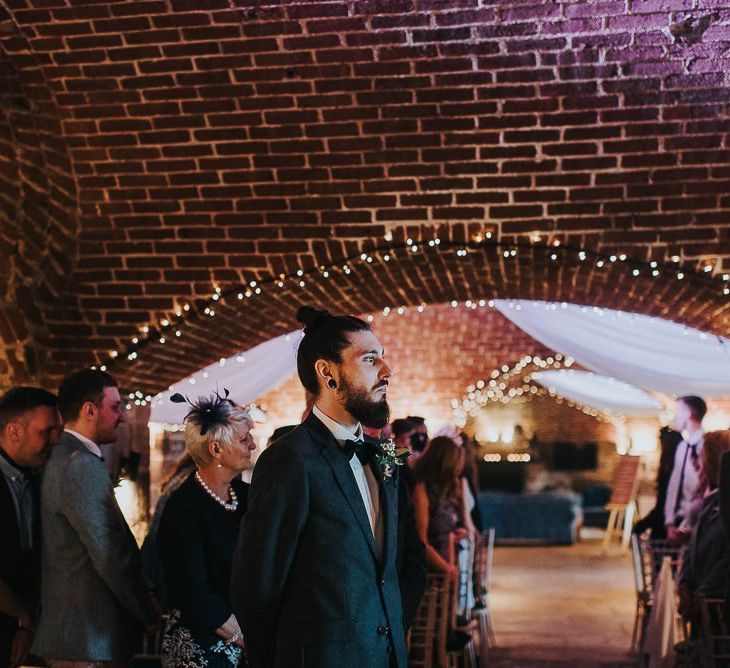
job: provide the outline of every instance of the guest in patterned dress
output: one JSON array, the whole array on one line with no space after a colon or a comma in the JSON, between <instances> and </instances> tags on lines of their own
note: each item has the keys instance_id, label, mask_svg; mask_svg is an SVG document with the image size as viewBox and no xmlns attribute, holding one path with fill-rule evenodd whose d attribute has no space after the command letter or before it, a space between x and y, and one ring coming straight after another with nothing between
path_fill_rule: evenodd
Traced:
<instances>
[{"instance_id":1,"label":"guest in patterned dress","mask_svg":"<svg viewBox=\"0 0 730 668\"><path fill-rule=\"evenodd\" d=\"M416 484L413 493L416 523L426 550L427 563L430 571L449 573L458 576L458 567L450 561L449 548L449 535L454 532L457 538L467 537L471 521L466 512L461 477L465 464L465 450L447 436L437 436L431 440L416 464L415 471Z\"/></svg>"},{"instance_id":2,"label":"guest in patterned dress","mask_svg":"<svg viewBox=\"0 0 730 668\"><path fill-rule=\"evenodd\" d=\"M171 496L162 514L157 541L168 593L169 618L163 639L163 666L171 668L228 668L246 663L242 656L243 640L239 624L230 605L229 586L233 556L241 520L246 508L248 485L241 480L240 473L252 466L251 453L256 447L250 431L254 425L247 411L226 398L216 395L209 398L200 398L186 416L185 445L197 468ZM185 400L177 394L172 400Z\"/></svg>"}]
</instances>

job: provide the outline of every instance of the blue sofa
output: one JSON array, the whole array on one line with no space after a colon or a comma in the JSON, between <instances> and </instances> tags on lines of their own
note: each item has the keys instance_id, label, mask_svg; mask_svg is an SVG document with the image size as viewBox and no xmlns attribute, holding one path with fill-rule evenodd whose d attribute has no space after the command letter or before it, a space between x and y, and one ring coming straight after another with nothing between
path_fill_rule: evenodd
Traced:
<instances>
[{"instance_id":1,"label":"blue sofa","mask_svg":"<svg viewBox=\"0 0 730 668\"><path fill-rule=\"evenodd\" d=\"M497 541L533 542L546 542L560 544L572 544L576 541L578 528L582 522L581 496L571 492L551 492L512 494L500 492L479 492L478 501L484 528L495 527L495 537Z\"/></svg>"}]
</instances>

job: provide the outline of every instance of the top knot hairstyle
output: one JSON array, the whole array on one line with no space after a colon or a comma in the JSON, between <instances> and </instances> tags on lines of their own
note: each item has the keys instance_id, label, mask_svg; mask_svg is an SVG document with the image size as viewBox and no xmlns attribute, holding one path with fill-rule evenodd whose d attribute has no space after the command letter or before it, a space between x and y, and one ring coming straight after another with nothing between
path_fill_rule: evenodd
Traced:
<instances>
[{"instance_id":1,"label":"top knot hairstyle","mask_svg":"<svg viewBox=\"0 0 730 668\"><path fill-rule=\"evenodd\" d=\"M297 356L297 370L302 386L316 397L320 395L320 390L315 367L317 360L322 359L337 363L342 363L341 351L350 344L348 333L360 331L370 331L370 327L365 321L353 316L334 315L325 310L319 310L309 306L301 306L297 313L297 319L304 327L304 335L299 346Z\"/></svg>"}]
</instances>

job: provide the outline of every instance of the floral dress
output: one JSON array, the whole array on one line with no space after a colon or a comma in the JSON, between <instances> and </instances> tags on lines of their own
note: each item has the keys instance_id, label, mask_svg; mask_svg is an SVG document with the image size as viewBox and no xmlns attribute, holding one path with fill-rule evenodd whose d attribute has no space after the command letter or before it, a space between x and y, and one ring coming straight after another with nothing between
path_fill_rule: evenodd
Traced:
<instances>
[{"instance_id":1,"label":"floral dress","mask_svg":"<svg viewBox=\"0 0 730 668\"><path fill-rule=\"evenodd\" d=\"M163 668L229 668L233 666L237 666L242 653L239 647L232 645L226 645L224 640L219 638L211 638L209 642L201 643L199 639L194 638L190 630L180 623L180 611L173 609L169 615L162 642ZM245 660L241 665L246 666Z\"/></svg>"}]
</instances>

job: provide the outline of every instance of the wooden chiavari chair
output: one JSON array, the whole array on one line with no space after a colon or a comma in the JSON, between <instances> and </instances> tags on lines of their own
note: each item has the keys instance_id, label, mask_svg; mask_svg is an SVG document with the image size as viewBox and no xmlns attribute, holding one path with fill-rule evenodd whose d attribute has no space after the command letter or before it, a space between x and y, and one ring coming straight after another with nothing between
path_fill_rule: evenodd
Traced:
<instances>
[{"instance_id":1,"label":"wooden chiavari chair","mask_svg":"<svg viewBox=\"0 0 730 668\"><path fill-rule=\"evenodd\" d=\"M730 635L725 620L724 599L698 597L701 623L700 633L702 642L702 665L706 668L728 668L730 664Z\"/></svg>"}]
</instances>

